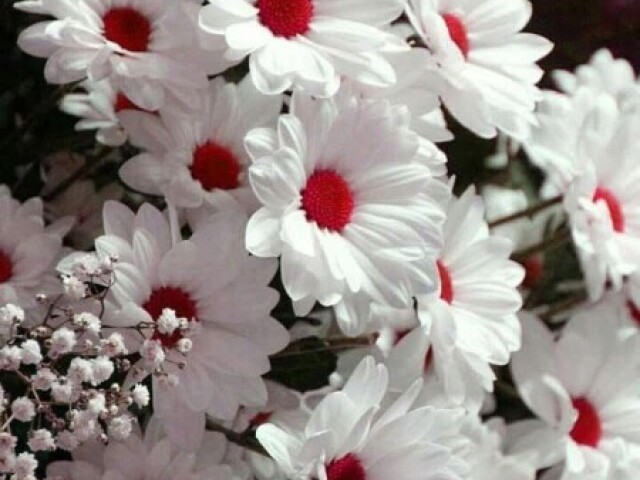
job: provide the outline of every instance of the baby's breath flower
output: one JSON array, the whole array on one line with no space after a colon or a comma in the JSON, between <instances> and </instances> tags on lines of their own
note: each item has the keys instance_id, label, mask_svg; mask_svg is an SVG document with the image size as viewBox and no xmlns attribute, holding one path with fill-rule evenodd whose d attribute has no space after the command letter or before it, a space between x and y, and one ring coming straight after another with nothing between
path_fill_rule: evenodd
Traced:
<instances>
[{"instance_id":1,"label":"baby's breath flower","mask_svg":"<svg viewBox=\"0 0 640 480\"><path fill-rule=\"evenodd\" d=\"M11 409L13 417L20 421L26 422L31 421L34 417L36 413L35 406L33 402L27 397L18 397L11 405Z\"/></svg>"}]
</instances>

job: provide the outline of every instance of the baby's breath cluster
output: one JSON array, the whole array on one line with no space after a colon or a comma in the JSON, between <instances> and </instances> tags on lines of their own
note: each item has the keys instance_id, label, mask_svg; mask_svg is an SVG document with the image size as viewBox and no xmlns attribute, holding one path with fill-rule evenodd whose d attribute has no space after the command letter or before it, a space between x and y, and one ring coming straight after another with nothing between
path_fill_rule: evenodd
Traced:
<instances>
[{"instance_id":1,"label":"baby's breath cluster","mask_svg":"<svg viewBox=\"0 0 640 480\"><path fill-rule=\"evenodd\" d=\"M53 298L38 294L40 308L27 314L20 306L9 303L0 308L0 325L3 345L0 349L0 370L4 387L1 393L0 472L18 480L35 480L36 454L57 449L72 451L87 442L123 441L130 435L137 421L135 415L149 405L150 395L147 386L137 383L124 388L122 382L131 369L131 360L121 333L104 329L101 316L105 297L116 282L113 266L117 259L111 257L97 263L94 256L85 256L74 261L70 273L60 274L63 293ZM15 433L26 431L27 450L17 451L19 440Z\"/></svg>"}]
</instances>

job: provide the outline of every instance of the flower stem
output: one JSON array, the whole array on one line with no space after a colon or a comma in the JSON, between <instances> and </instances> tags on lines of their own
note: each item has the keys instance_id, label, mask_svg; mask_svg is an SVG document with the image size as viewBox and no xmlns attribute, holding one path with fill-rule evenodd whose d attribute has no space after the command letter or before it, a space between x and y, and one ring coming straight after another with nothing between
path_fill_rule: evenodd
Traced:
<instances>
[{"instance_id":1,"label":"flower stem","mask_svg":"<svg viewBox=\"0 0 640 480\"><path fill-rule=\"evenodd\" d=\"M207 417L206 424L206 430L217 432L224 434L228 441L262 455L269 457L268 453L266 451L253 435L246 432L237 432L227 428Z\"/></svg>"},{"instance_id":2,"label":"flower stem","mask_svg":"<svg viewBox=\"0 0 640 480\"><path fill-rule=\"evenodd\" d=\"M488 224L492 228L523 218L531 218L537 213L550 207L559 204L562 200L562 195L556 196L541 202L524 210L515 213L498 219Z\"/></svg>"},{"instance_id":3,"label":"flower stem","mask_svg":"<svg viewBox=\"0 0 640 480\"><path fill-rule=\"evenodd\" d=\"M556 315L567 311L572 309L577 306L583 303L587 300L586 294L582 294L548 305L548 309L541 315L541 319L546 322L551 322Z\"/></svg>"}]
</instances>

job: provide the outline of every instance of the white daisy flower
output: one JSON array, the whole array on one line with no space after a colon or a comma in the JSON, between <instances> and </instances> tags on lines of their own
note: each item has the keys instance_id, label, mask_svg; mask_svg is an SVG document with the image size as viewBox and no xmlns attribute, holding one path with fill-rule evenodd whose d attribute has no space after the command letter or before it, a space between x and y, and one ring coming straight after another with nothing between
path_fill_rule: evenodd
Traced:
<instances>
[{"instance_id":1,"label":"white daisy flower","mask_svg":"<svg viewBox=\"0 0 640 480\"><path fill-rule=\"evenodd\" d=\"M223 457L226 441L221 434L208 432L203 443L195 453L180 452L159 430L156 417L152 417L142 438L138 433L134 433L122 442L113 441L104 446L103 444L89 443L75 450L72 461L56 461L47 467L47 478L66 480L184 480L238 480L231 466L224 463Z\"/></svg>"},{"instance_id":2,"label":"white daisy flower","mask_svg":"<svg viewBox=\"0 0 640 480\"><path fill-rule=\"evenodd\" d=\"M133 143L146 151L125 162L119 172L124 182L133 188L148 194L164 195L172 205L182 208L194 208L212 205L216 206L234 199L244 205L249 212L255 210L258 204L246 179L246 169L250 161L244 146L244 137L249 130L259 127L274 127L282 106L282 96L264 96L257 91L248 77L238 85L227 83L220 77L210 82L208 89L199 93L199 109L186 112L168 105L161 113L161 122L148 118L143 114L132 112L121 115L121 120Z\"/></svg>"},{"instance_id":3,"label":"white daisy flower","mask_svg":"<svg viewBox=\"0 0 640 480\"><path fill-rule=\"evenodd\" d=\"M451 446L455 453L468 463L472 480L536 480L536 468L522 458L512 454L509 450L511 446L509 442L508 427L500 417L493 418L484 423L478 415L468 414L464 418L459 436L451 438Z\"/></svg>"},{"instance_id":4,"label":"white daisy flower","mask_svg":"<svg viewBox=\"0 0 640 480\"><path fill-rule=\"evenodd\" d=\"M288 334L280 324L270 317L270 312L277 302L278 294L267 286L275 273L278 262L249 256L241 245L245 219L240 212L213 215L207 225L200 224L188 240L178 241L178 230L158 210L145 203L136 215L120 203L107 202L104 212L105 235L96 240L96 251L101 256L117 255L119 259L115 266L116 283L109 293L110 305L103 325L121 329L128 339L130 351L137 351L148 337L163 349L165 373L180 381L177 389L162 381L163 376L153 375L153 410L172 440L183 448L193 451L201 440L205 425L205 412L219 418L232 419L240 405L259 406L267 401L267 392L261 376L269 370L268 356L282 349L288 343ZM188 320L189 332L179 329L173 331L144 329L142 336L130 328L145 325L153 325L168 313L166 309L171 309L176 317ZM139 379L150 373L143 358L132 370ZM190 351L184 356L184 340L188 339Z\"/></svg>"},{"instance_id":5,"label":"white daisy flower","mask_svg":"<svg viewBox=\"0 0 640 480\"><path fill-rule=\"evenodd\" d=\"M602 296L606 283L610 281L614 289L620 289L624 277L638 270L640 255L636 214L640 191L635 187L640 171L636 166L635 140L640 132L640 116L631 112L625 112L618 98L606 91L580 85L569 95L551 92L546 92L537 115L539 123L524 146L532 162L546 173L546 184L542 191L551 195L564 194L564 208L568 215L572 234L583 269L590 299L596 300ZM611 162L611 158L616 158L616 163Z\"/></svg>"},{"instance_id":6,"label":"white daisy flower","mask_svg":"<svg viewBox=\"0 0 640 480\"><path fill-rule=\"evenodd\" d=\"M624 277L636 271L640 262L636 223L636 204L639 198L634 185L639 171L635 166L634 141L640 131L640 118L637 113L640 105L640 91L630 66L623 61L614 60L608 51L602 50L595 54L590 64L579 67L574 75L567 72L556 72L556 80L568 94L545 92L537 113L538 125L524 144L525 149L532 162L546 173L546 182L543 191L551 195L562 193L565 197L564 207L568 214L573 237L583 269L590 298L595 301L602 296L606 283L610 282L615 290L620 290ZM614 165L610 158L617 158Z\"/></svg>"},{"instance_id":7,"label":"white daisy flower","mask_svg":"<svg viewBox=\"0 0 640 480\"><path fill-rule=\"evenodd\" d=\"M43 204L41 198L33 198L21 204L11 196L9 189L4 185L0 185L0 267L0 306L9 303L17 304L26 309L36 306L35 296L39 293L58 293L59 287L54 268L62 251L62 240L73 224L73 219L65 217L46 227L43 215Z\"/></svg>"},{"instance_id":8,"label":"white daisy flower","mask_svg":"<svg viewBox=\"0 0 640 480\"><path fill-rule=\"evenodd\" d=\"M595 92L587 87L580 87L571 96L553 91L543 91L543 99L539 102L536 114L538 125L533 128L530 137L522 144L530 161L545 173L545 183L542 189L543 194L552 196L565 192L569 184L583 172L584 163L579 150L585 130L603 126L589 119L599 109L605 110L613 107L614 101L608 94Z\"/></svg>"},{"instance_id":9,"label":"white daisy flower","mask_svg":"<svg viewBox=\"0 0 640 480\"><path fill-rule=\"evenodd\" d=\"M597 92L605 92L614 97L623 111L632 111L640 108L640 80L636 76L630 63L624 59L615 59L608 49L601 49L594 53L589 62L576 68L574 73L563 70L557 70L552 73L554 81L563 92L573 95L582 87L586 87Z\"/></svg>"},{"instance_id":10,"label":"white daisy flower","mask_svg":"<svg viewBox=\"0 0 640 480\"><path fill-rule=\"evenodd\" d=\"M640 134L640 116L619 115L611 102L603 102L587 118L578 143L575 158L579 158L581 172L569 185L564 198L564 206L569 218L573 238L584 273L589 295L592 300L600 299L608 280L614 289L621 289L623 277L637 271L640 263L640 170L637 166L637 139Z\"/></svg>"},{"instance_id":11,"label":"white daisy flower","mask_svg":"<svg viewBox=\"0 0 640 480\"><path fill-rule=\"evenodd\" d=\"M635 80L632 68L625 60L615 60L607 49L602 49L594 54L589 64L579 66L574 73L559 70L552 73L557 85L564 93L543 90L543 97L536 112L537 124L532 130L532 134L523 145L531 161L545 172L547 176L545 190L552 195L565 192L567 186L583 169L583 162L578 149L585 129L597 127L609 130L606 124L595 122L590 118L597 109L611 110L615 109L620 112L629 113L640 111L640 81Z\"/></svg>"},{"instance_id":12,"label":"white daisy flower","mask_svg":"<svg viewBox=\"0 0 640 480\"><path fill-rule=\"evenodd\" d=\"M531 3L525 0L514 0L506 2L502 0L408 0L407 15L430 53L422 58L444 81L443 87L439 93L445 106L458 121L478 135L484 137L494 137L499 130L517 139L524 139L528 134L530 126L536 122L533 113L536 101L542 96L536 85L544 72L534 63L551 51L552 44L544 38L536 35L520 32L529 20L532 12Z\"/></svg>"},{"instance_id":13,"label":"white daisy flower","mask_svg":"<svg viewBox=\"0 0 640 480\"><path fill-rule=\"evenodd\" d=\"M378 28L388 25L402 13L403 2L398 0L359 0L347 2L332 0L211 0L200 11L200 28L223 39L226 44L225 58L238 62L249 55L250 74L258 89L265 94L278 94L295 86L304 88L311 95L332 96L340 86L340 76L350 77L374 85L392 85L397 77L390 65L379 53L388 43L397 43L397 39Z\"/></svg>"},{"instance_id":14,"label":"white daisy flower","mask_svg":"<svg viewBox=\"0 0 640 480\"><path fill-rule=\"evenodd\" d=\"M538 468L546 468L564 459L564 466L558 467L564 480L622 478L608 476L621 449L635 450L636 462L640 443L640 399L637 394L638 384L637 374L640 361L640 337L636 335L623 337L602 314L601 309L586 309L577 313L571 318L557 341L544 324L531 314L522 314L523 344L521 351L515 354L511 366L514 379L524 402L538 418L520 422L511 439L513 446L535 446L538 451L536 460Z\"/></svg>"},{"instance_id":15,"label":"white daisy flower","mask_svg":"<svg viewBox=\"0 0 640 480\"><path fill-rule=\"evenodd\" d=\"M303 403L303 394L289 389L278 383L266 381L269 398L267 404L259 409L251 408L242 408L233 424L234 431L245 431L249 429L255 429L264 424L268 423L284 429L300 430L304 428L309 418L309 413L301 407ZM272 458L235 444L229 444L228 457L237 459L238 463L244 463L257 480L285 480L287 476Z\"/></svg>"},{"instance_id":16,"label":"white daisy flower","mask_svg":"<svg viewBox=\"0 0 640 480\"><path fill-rule=\"evenodd\" d=\"M411 409L420 387L419 381L387 408L380 406L387 391L387 371L383 364L376 365L372 357L367 357L359 365L341 391L330 393L316 406L303 429L285 430L272 424L261 425L257 431L257 438L290 479L368 480L413 479L418 471L423 479L458 480L466 473L466 465L452 454L450 449L442 445L443 439L457 431L461 418L460 411L427 407Z\"/></svg>"},{"instance_id":17,"label":"white daisy flower","mask_svg":"<svg viewBox=\"0 0 640 480\"><path fill-rule=\"evenodd\" d=\"M503 237L490 235L484 216L484 204L471 187L458 199L451 199L444 227L444 244L437 261L439 280L438 290L433 294L417 296L419 320L430 340L433 351L433 364L437 377L451 401L477 411L484 397L483 390L492 391L494 375L489 365L504 365L509 362L510 354L520 347L520 329L516 314L522 305L518 289L524 274L522 267L509 259L513 247L511 241Z\"/></svg>"},{"instance_id":18,"label":"white daisy flower","mask_svg":"<svg viewBox=\"0 0 640 480\"><path fill-rule=\"evenodd\" d=\"M87 79L95 82L109 77L116 89L142 108L153 111L161 107L168 93L189 105L197 106L196 90L206 87L207 75L222 71L228 63L221 64L219 56L208 54L199 47L200 41L196 24L199 2L192 0L177 2L170 0L43 0L36 2L26 0L15 4L16 8L51 16L56 19L38 23L24 30L19 36L18 45L29 54L47 59L45 77L49 83L61 84Z\"/></svg>"},{"instance_id":19,"label":"white daisy flower","mask_svg":"<svg viewBox=\"0 0 640 480\"><path fill-rule=\"evenodd\" d=\"M77 131L96 130L96 140L104 145L116 147L124 144L127 140L127 133L120 123L118 113L125 111L142 111L152 115L158 113L144 110L131 101L125 94L116 90L111 81L103 80L96 82L85 80L81 85L87 93L73 93L65 95L60 103L61 110L71 115L83 118L74 126Z\"/></svg>"},{"instance_id":20,"label":"white daisy flower","mask_svg":"<svg viewBox=\"0 0 640 480\"><path fill-rule=\"evenodd\" d=\"M263 207L254 214L247 227L246 244L249 251L260 257L280 256L283 282L298 314L307 314L317 300L325 306L335 306L340 326L345 333L355 336L366 329L371 303L401 307L411 306L414 287L429 288L430 280L420 267L422 258L436 254L443 211L440 206L448 194L446 185L432 177L433 168L440 168L441 158L426 156L417 134L408 129L409 119L407 108L347 97L335 100L313 100L302 95L294 95L291 114L280 117L278 130L260 129L250 132L246 139L247 148L254 162L249 171L250 182Z\"/></svg>"}]
</instances>

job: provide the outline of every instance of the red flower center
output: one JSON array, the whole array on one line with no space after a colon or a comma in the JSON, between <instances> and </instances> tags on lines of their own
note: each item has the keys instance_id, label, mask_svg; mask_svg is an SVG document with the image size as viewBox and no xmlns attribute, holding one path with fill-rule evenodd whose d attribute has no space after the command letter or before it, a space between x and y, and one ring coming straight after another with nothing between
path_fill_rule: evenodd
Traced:
<instances>
[{"instance_id":1,"label":"red flower center","mask_svg":"<svg viewBox=\"0 0 640 480\"><path fill-rule=\"evenodd\" d=\"M602 435L602 425L598 413L592 404L585 398L572 399L573 407L578 411L578 417L570 433L571 438L580 445L586 445L594 448L598 445Z\"/></svg>"},{"instance_id":2,"label":"red flower center","mask_svg":"<svg viewBox=\"0 0 640 480\"><path fill-rule=\"evenodd\" d=\"M625 227L625 220L622 206L616 196L609 190L605 188L597 187L593 197L593 202L604 201L608 209L614 230L620 233L624 231Z\"/></svg>"},{"instance_id":3,"label":"red flower center","mask_svg":"<svg viewBox=\"0 0 640 480\"><path fill-rule=\"evenodd\" d=\"M309 178L305 187L301 192L302 200L302 207L309 221L315 221L319 227L338 232L342 231L349 222L351 218L355 205L354 195L349 185L342 176L334 170L316 170Z\"/></svg>"},{"instance_id":4,"label":"red flower center","mask_svg":"<svg viewBox=\"0 0 640 480\"><path fill-rule=\"evenodd\" d=\"M258 14L260 22L271 31L274 35L289 38L304 34L309 30L310 23L314 12L314 5L312 0L257 0L255 6L260 10Z\"/></svg>"},{"instance_id":5,"label":"red flower center","mask_svg":"<svg viewBox=\"0 0 640 480\"><path fill-rule=\"evenodd\" d=\"M230 190L238 188L240 184L239 178L241 171L241 166L235 155L231 150L212 141L209 141L196 148L193 154L193 162L190 168L193 179L199 181L203 189L210 191L215 189Z\"/></svg>"},{"instance_id":6,"label":"red flower center","mask_svg":"<svg viewBox=\"0 0 640 480\"><path fill-rule=\"evenodd\" d=\"M449 272L446 266L439 260L437 262L437 267L440 280L440 298L451 305L453 298L454 294L453 283Z\"/></svg>"},{"instance_id":7,"label":"red flower center","mask_svg":"<svg viewBox=\"0 0 640 480\"><path fill-rule=\"evenodd\" d=\"M640 327L640 310L632 300L628 300L627 303L627 307L631 316L638 327Z\"/></svg>"},{"instance_id":8,"label":"red flower center","mask_svg":"<svg viewBox=\"0 0 640 480\"><path fill-rule=\"evenodd\" d=\"M181 289L176 287L161 287L153 290L149 298L142 306L154 320L158 319L166 308L174 310L176 317L181 318L186 318L191 321L198 321L196 304L188 293ZM164 347L172 349L183 336L177 328L172 334L162 334L157 331L152 338L160 341Z\"/></svg>"},{"instance_id":9,"label":"red flower center","mask_svg":"<svg viewBox=\"0 0 640 480\"><path fill-rule=\"evenodd\" d=\"M249 425L254 428L255 428L268 422L272 416L274 412L265 411L267 412L260 412L253 417L249 422Z\"/></svg>"},{"instance_id":10,"label":"red flower center","mask_svg":"<svg viewBox=\"0 0 640 480\"><path fill-rule=\"evenodd\" d=\"M469 50L470 48L468 36L466 28L459 17L455 15L447 13L442 15L448 30L450 36L453 41L458 47L466 59L468 56Z\"/></svg>"},{"instance_id":11,"label":"red flower center","mask_svg":"<svg viewBox=\"0 0 640 480\"><path fill-rule=\"evenodd\" d=\"M0 251L0 283L6 282L12 277L13 271L13 264L11 258L3 252Z\"/></svg>"},{"instance_id":12,"label":"red flower center","mask_svg":"<svg viewBox=\"0 0 640 480\"><path fill-rule=\"evenodd\" d=\"M537 285L543 276L544 272L544 259L543 255L531 255L520 262L525 271L525 276L522 283L523 286L530 289Z\"/></svg>"},{"instance_id":13,"label":"red flower center","mask_svg":"<svg viewBox=\"0 0 640 480\"><path fill-rule=\"evenodd\" d=\"M116 97L114 105L114 110L116 114L123 111L138 111L150 113L156 113L142 108L137 105L132 101L124 94L119 92Z\"/></svg>"},{"instance_id":14,"label":"red flower center","mask_svg":"<svg viewBox=\"0 0 640 480\"><path fill-rule=\"evenodd\" d=\"M152 30L151 24L147 17L136 9L128 7L117 7L108 10L103 17L104 33L106 39L117 44L124 49L133 52L144 52L148 50L149 43Z\"/></svg>"},{"instance_id":15,"label":"red flower center","mask_svg":"<svg viewBox=\"0 0 640 480\"><path fill-rule=\"evenodd\" d=\"M350 453L339 459L333 460L326 466L327 480L366 480L366 473L359 459L353 454Z\"/></svg>"}]
</instances>

